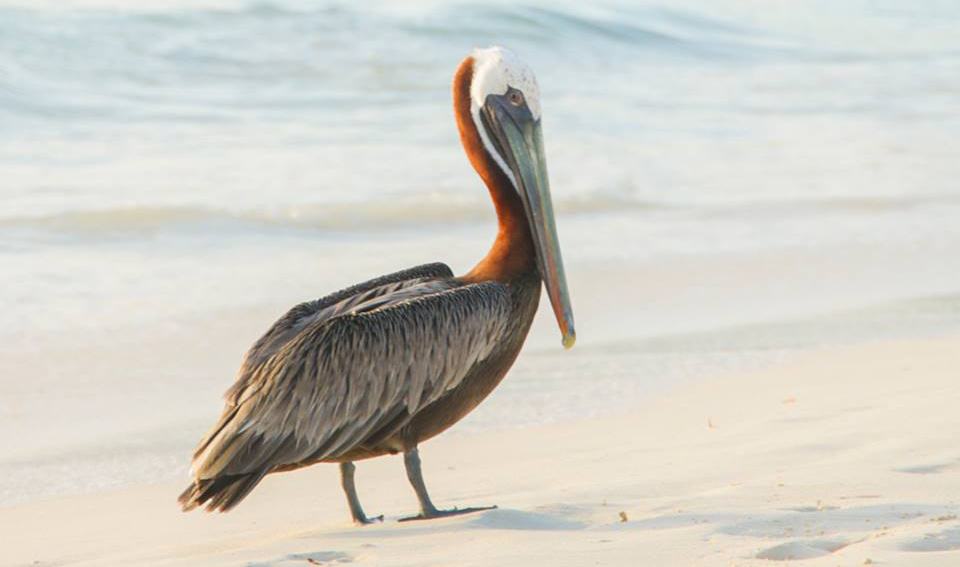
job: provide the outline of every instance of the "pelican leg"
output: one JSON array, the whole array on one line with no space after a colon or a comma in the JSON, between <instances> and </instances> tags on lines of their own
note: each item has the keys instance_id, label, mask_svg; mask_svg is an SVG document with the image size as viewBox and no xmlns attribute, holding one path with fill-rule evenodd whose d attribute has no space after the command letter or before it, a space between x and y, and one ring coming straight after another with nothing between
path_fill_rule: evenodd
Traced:
<instances>
[{"instance_id":1,"label":"pelican leg","mask_svg":"<svg viewBox=\"0 0 960 567\"><path fill-rule=\"evenodd\" d=\"M474 507L459 509L438 510L433 504L428 493L423 478L418 450L416 447L404 453L404 462L408 478L416 493L420 506L420 513L416 516L405 517L400 519L401 522L407 521L422 520L459 515L480 511L494 509L498 506Z\"/></svg>"},{"instance_id":2,"label":"pelican leg","mask_svg":"<svg viewBox=\"0 0 960 567\"><path fill-rule=\"evenodd\" d=\"M355 486L354 475L356 468L352 461L340 463L341 483L344 491L346 495L352 518L355 524L365 525L384 520L382 515L371 519L366 516L361 506Z\"/></svg>"}]
</instances>

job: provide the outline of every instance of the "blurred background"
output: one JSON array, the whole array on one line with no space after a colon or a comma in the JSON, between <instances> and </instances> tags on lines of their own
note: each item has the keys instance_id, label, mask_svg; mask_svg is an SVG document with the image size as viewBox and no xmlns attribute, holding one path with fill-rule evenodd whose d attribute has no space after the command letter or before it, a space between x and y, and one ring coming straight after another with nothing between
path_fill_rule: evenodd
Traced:
<instances>
[{"instance_id":1,"label":"blurred background","mask_svg":"<svg viewBox=\"0 0 960 567\"><path fill-rule=\"evenodd\" d=\"M644 395L705 373L766 364L788 351L892 336L940 333L960 329L960 103L960 6L957 2L693 0L662 2L352 2L275 0L4 1L0 3L0 442L0 504L184 476L193 444L220 410L218 396L231 382L243 351L288 307L364 279L424 262L444 261L462 273L484 254L495 232L488 195L463 156L453 121L449 84L456 65L474 47L502 43L533 66L541 83L545 141L579 333L578 348L565 354L549 314L539 320L510 379L454 432L520 426L631 409Z\"/></svg>"}]
</instances>

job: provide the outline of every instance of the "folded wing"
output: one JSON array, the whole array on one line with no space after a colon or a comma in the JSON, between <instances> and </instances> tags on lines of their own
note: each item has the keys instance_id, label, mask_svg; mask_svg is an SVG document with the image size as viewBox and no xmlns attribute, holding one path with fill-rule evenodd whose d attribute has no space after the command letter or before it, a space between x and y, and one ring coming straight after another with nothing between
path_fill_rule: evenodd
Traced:
<instances>
[{"instance_id":1,"label":"folded wing","mask_svg":"<svg viewBox=\"0 0 960 567\"><path fill-rule=\"evenodd\" d=\"M435 281L422 281L363 299L329 317L308 320L304 325L301 316L283 332L290 334L285 341L247 357L243 379L230 391L223 417L197 451L194 462L195 485L180 497L185 509L210 501L207 507L224 510L236 504L266 474L276 468L334 458L350 451L387 427L398 429L415 413L458 385L476 362L490 355L507 325L511 306L506 286L496 282L462 285L449 278ZM210 489L230 479L236 493L218 499Z\"/></svg>"}]
</instances>

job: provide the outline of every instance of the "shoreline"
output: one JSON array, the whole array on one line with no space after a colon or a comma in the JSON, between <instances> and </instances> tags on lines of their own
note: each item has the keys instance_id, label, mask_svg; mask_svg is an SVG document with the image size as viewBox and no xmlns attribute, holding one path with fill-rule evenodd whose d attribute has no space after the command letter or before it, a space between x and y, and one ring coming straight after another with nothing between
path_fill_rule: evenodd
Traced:
<instances>
[{"instance_id":1,"label":"shoreline","mask_svg":"<svg viewBox=\"0 0 960 567\"><path fill-rule=\"evenodd\" d=\"M443 506L500 504L499 510L424 523L397 524L395 518L415 512L415 500L396 457L358 463L358 488L369 514L386 513L386 523L359 529L350 525L334 466L272 475L236 510L227 515L183 514L174 505L180 483L162 483L88 495L51 499L0 510L0 530L10 536L0 559L1 565L295 565L351 563L378 565L520 565L524 564L581 565L588 557L603 565L643 564L768 565L771 560L808 559L803 565L862 565L866 559L882 565L955 565L960 559L960 453L953 443L960 419L954 408L955 368L960 367L960 337L891 341L803 352L774 367L694 381L649 400L634 413L522 429L442 436L423 446L425 474L435 500Z\"/></svg>"}]
</instances>

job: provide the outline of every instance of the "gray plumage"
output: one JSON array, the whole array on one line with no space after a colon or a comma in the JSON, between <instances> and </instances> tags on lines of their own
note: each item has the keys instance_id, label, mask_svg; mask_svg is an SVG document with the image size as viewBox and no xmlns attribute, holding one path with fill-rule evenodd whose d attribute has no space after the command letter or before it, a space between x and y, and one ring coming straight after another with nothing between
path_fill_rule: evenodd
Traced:
<instances>
[{"instance_id":1,"label":"gray plumage","mask_svg":"<svg viewBox=\"0 0 960 567\"><path fill-rule=\"evenodd\" d=\"M470 283L454 278L448 266L437 263L393 273L292 308L246 353L236 382L227 392L223 415L194 452L194 483L179 497L184 510L206 505L208 510L228 510L245 497L266 474L324 461L343 462L404 450L448 427L471 409L496 386L520 349L539 299L540 279L533 274L513 284L492 281ZM431 424L418 423L417 417L432 413Z\"/></svg>"}]
</instances>

